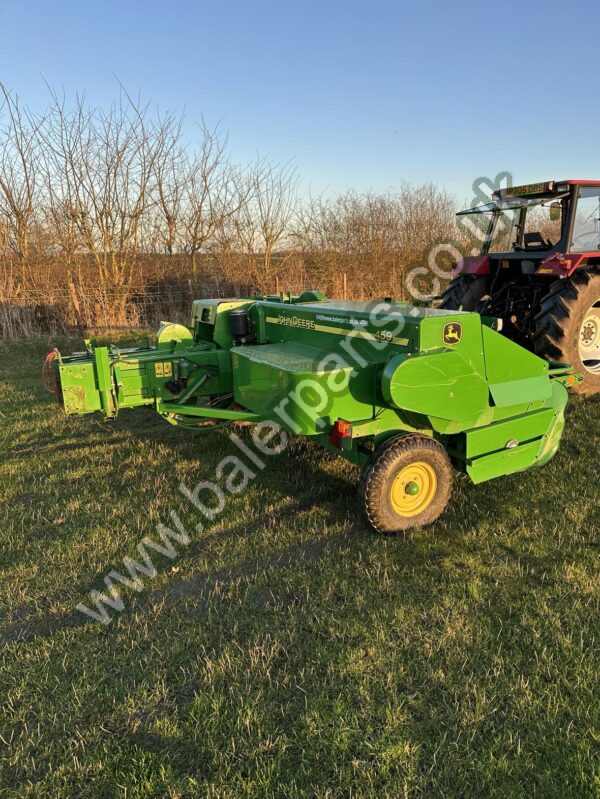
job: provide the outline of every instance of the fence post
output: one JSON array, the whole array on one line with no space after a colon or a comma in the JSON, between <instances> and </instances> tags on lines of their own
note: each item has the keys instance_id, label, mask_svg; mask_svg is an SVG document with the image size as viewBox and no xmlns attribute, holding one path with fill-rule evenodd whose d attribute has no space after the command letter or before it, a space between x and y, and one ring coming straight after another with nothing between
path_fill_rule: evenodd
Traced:
<instances>
[{"instance_id":1,"label":"fence post","mask_svg":"<svg viewBox=\"0 0 600 799\"><path fill-rule=\"evenodd\" d=\"M79 300L76 289L73 274L70 270L68 273L68 287L74 311L76 323L78 329L81 335L83 335L85 330Z\"/></svg>"}]
</instances>

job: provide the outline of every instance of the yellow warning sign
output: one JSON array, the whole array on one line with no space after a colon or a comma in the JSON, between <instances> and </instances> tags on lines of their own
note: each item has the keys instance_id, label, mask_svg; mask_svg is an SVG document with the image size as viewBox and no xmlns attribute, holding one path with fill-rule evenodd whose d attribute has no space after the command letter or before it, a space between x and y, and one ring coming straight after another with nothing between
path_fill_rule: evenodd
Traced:
<instances>
[{"instance_id":1,"label":"yellow warning sign","mask_svg":"<svg viewBox=\"0 0 600 799\"><path fill-rule=\"evenodd\" d=\"M155 375L158 377L172 377L172 362L156 362L155 365Z\"/></svg>"}]
</instances>

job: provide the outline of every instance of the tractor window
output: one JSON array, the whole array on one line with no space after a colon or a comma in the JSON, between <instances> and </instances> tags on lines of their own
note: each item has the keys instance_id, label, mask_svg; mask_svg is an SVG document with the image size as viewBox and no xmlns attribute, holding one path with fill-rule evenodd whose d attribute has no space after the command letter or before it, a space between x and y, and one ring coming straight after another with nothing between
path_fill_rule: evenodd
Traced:
<instances>
[{"instance_id":1,"label":"tractor window","mask_svg":"<svg viewBox=\"0 0 600 799\"><path fill-rule=\"evenodd\" d=\"M555 246L561 241L562 223L562 219L551 219L551 215L550 204L534 206L528 209L525 221L524 236L526 249L528 240L535 234L539 234L539 240L547 249Z\"/></svg>"},{"instance_id":2,"label":"tractor window","mask_svg":"<svg viewBox=\"0 0 600 799\"><path fill-rule=\"evenodd\" d=\"M513 250L513 246L518 236L518 227L521 210L519 209L499 211L496 217L491 236L488 252L495 253L509 252Z\"/></svg>"},{"instance_id":3,"label":"tractor window","mask_svg":"<svg viewBox=\"0 0 600 799\"><path fill-rule=\"evenodd\" d=\"M458 215L457 222L461 237L464 242L465 250L470 250L474 251L479 250L487 244L489 237L493 216L492 212L476 212Z\"/></svg>"},{"instance_id":4,"label":"tractor window","mask_svg":"<svg viewBox=\"0 0 600 799\"><path fill-rule=\"evenodd\" d=\"M588 252L600 250L600 189L594 188L585 188L580 191L574 224L571 248L573 252Z\"/></svg>"}]
</instances>

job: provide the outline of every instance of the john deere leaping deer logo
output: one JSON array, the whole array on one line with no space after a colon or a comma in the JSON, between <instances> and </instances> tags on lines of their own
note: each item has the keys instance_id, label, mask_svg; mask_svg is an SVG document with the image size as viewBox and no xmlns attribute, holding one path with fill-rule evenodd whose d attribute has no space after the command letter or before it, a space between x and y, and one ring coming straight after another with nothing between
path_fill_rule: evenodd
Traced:
<instances>
[{"instance_id":1,"label":"john deere leaping deer logo","mask_svg":"<svg viewBox=\"0 0 600 799\"><path fill-rule=\"evenodd\" d=\"M443 332L443 340L446 345L451 345L458 344L462 338L462 324L455 322L445 324Z\"/></svg>"}]
</instances>

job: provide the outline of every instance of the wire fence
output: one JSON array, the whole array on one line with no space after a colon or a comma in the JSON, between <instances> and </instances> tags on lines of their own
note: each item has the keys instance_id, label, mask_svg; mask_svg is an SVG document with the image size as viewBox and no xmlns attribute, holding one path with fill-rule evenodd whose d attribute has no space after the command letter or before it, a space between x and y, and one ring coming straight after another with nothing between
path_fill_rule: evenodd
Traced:
<instances>
[{"instance_id":1,"label":"wire fence","mask_svg":"<svg viewBox=\"0 0 600 799\"><path fill-rule=\"evenodd\" d=\"M118 329L155 328L164 320L190 324L192 301L207 297L248 297L257 294L257 288L251 284L220 281L195 281L183 279L178 281L169 280L153 286L133 285L125 287L94 288L73 284L51 286L44 290L37 288L26 288L14 293L0 293L0 338L17 338L38 335L84 334ZM277 280L273 289L279 291Z\"/></svg>"},{"instance_id":2,"label":"wire fence","mask_svg":"<svg viewBox=\"0 0 600 799\"><path fill-rule=\"evenodd\" d=\"M202 295L191 287L185 290L149 291L139 288L121 292L116 290L79 292L74 296L68 291L58 291L50 293L24 291L17 296L8 296L0 300L0 337L11 338L43 334L53 334L86 333L90 331L155 327L163 320L189 322L192 301Z\"/></svg>"},{"instance_id":3,"label":"wire fence","mask_svg":"<svg viewBox=\"0 0 600 799\"><path fill-rule=\"evenodd\" d=\"M101 285L90 271L53 273L42 265L30 274L21 274L17 280L0 280L0 338L16 338L37 335L80 335L118 329L155 328L164 320L189 324L193 300L209 297L250 297L261 294L299 293L307 289L320 289L331 297L347 299L365 299L381 296L392 296L400 300L407 299L405 286L406 270L399 268L380 269L378 274L365 268L348 271L328 268L324 263L309 264L289 261L284 273L276 273L259 285L251 280L238 281L228 278L226 270L219 268L207 269L194 276L156 271L144 274L125 286Z\"/></svg>"}]
</instances>

